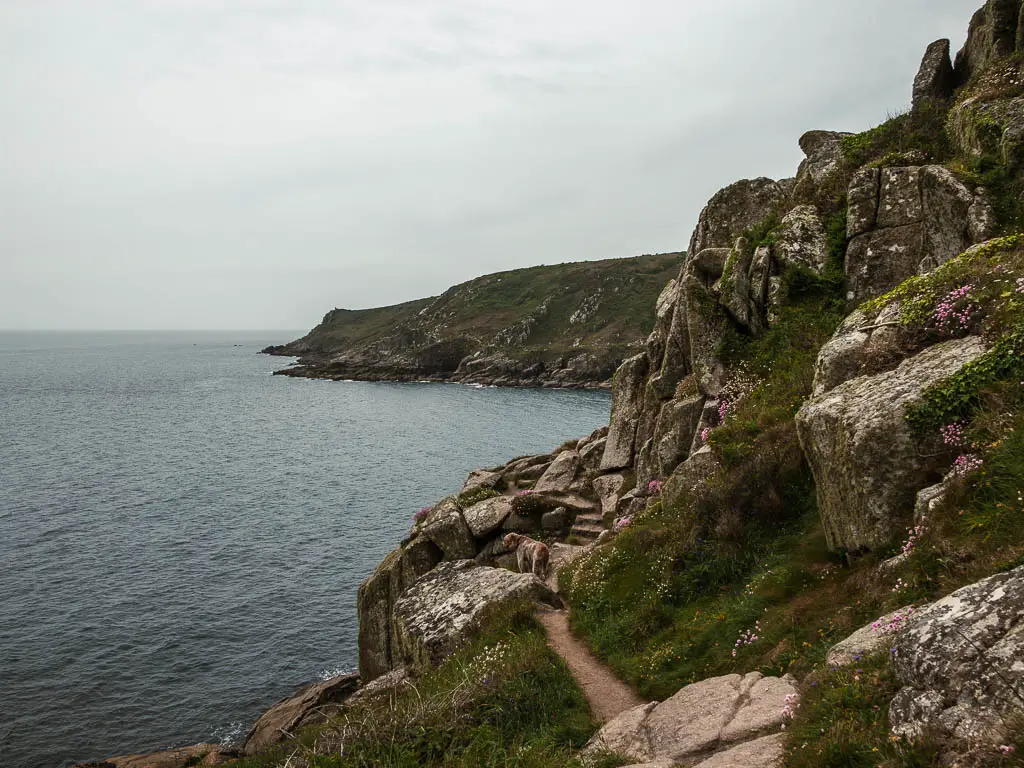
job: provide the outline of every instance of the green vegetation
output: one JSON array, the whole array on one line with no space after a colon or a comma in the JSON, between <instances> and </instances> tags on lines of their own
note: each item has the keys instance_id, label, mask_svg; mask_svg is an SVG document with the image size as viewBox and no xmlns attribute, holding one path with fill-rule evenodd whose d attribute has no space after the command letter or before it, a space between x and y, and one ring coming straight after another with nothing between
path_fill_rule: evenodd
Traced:
<instances>
[{"instance_id":1,"label":"green vegetation","mask_svg":"<svg viewBox=\"0 0 1024 768\"><path fill-rule=\"evenodd\" d=\"M872 167L885 167L931 163L943 163L952 159L954 153L946 131L947 107L925 103L918 109L893 116L884 123L870 130L843 138L841 144L845 164L851 169L867 166Z\"/></svg>"},{"instance_id":2,"label":"green vegetation","mask_svg":"<svg viewBox=\"0 0 1024 768\"><path fill-rule=\"evenodd\" d=\"M855 668L816 673L805 682L803 698L794 723L790 726L787 765L791 768L922 768L940 765L935 744L913 745L892 737L888 728L888 706L900 687L888 662L887 653L876 656L862 659Z\"/></svg>"},{"instance_id":3,"label":"green vegetation","mask_svg":"<svg viewBox=\"0 0 1024 768\"><path fill-rule=\"evenodd\" d=\"M533 606L523 605L496 618L482 637L454 654L438 669L426 672L411 688L356 703L336 721L306 731L294 741L261 756L237 761L239 768L265 768L282 764L293 754L290 764L322 768L391 768L507 766L511 768L572 768L580 764L571 757L572 750L581 747L595 730L586 701L563 662L547 648L543 631L532 617ZM609 768L624 762L609 757L599 765Z\"/></svg>"},{"instance_id":4,"label":"green vegetation","mask_svg":"<svg viewBox=\"0 0 1024 768\"><path fill-rule=\"evenodd\" d=\"M498 351L524 363L548 363L584 353L593 354L612 368L646 338L653 326L656 301L665 285L677 275L683 254L675 253L621 259L543 266L491 274L451 288L441 296L390 307L365 310L333 310L306 336L274 351L286 354L321 356L343 354L352 359L376 361L378 345L404 353L414 365L438 363L442 370L453 370L461 358L476 351Z\"/></svg>"},{"instance_id":5,"label":"green vegetation","mask_svg":"<svg viewBox=\"0 0 1024 768\"><path fill-rule=\"evenodd\" d=\"M942 508L920 529L907 561L881 579L876 566L900 548L843 561L827 551L817 509L813 482L797 444L793 417L810 391L816 354L843 316L840 283L795 268L784 275L787 297L777 322L759 339L729 330L718 352L734 374L725 394L734 398L723 422L707 439L722 468L709 482L681 499L664 499L636 517L614 541L560 574L573 609L572 624L616 671L648 697L665 698L686 684L711 676L752 671L805 676L803 705L788 732L790 766L932 766L941 745L927 739L914 746L890 739L886 709L897 686L885 659L867 660L851 671L823 670L827 649L865 624L908 603L935 598L998 571L1024 564L1024 395L1019 388L1020 374L977 377L962 386L971 408L947 411L970 416L962 446L950 449L950 464L958 451L972 451L982 458L981 468L954 485ZM875 310L891 299L900 299L905 323L929 323L948 293L970 282L975 309L965 314L955 302L949 317L968 318L964 327L930 328L936 339L978 332L993 341L1014 337L1024 296L1016 275L1024 274L1019 238L1010 238L957 259L930 276L914 278L874 304ZM1015 765L1004 754L979 755L977 765ZM926 402L948 397L940 384Z\"/></svg>"},{"instance_id":6,"label":"green vegetation","mask_svg":"<svg viewBox=\"0 0 1024 768\"><path fill-rule=\"evenodd\" d=\"M908 410L907 418L919 434L933 433L946 424L969 417L981 402L981 395L987 387L1003 381L1019 380L1024 373L1024 281L1019 276L1024 274L1024 235L1014 235L971 249L931 273L911 278L884 296L866 303L862 308L871 313L892 302L900 302L899 322L932 336L933 340L973 334L981 334L991 347L988 352L953 376L926 391L924 401Z\"/></svg>"},{"instance_id":7,"label":"green vegetation","mask_svg":"<svg viewBox=\"0 0 1024 768\"><path fill-rule=\"evenodd\" d=\"M778 322L757 340L730 330L719 352L737 374L732 385L738 398L724 425L713 431L709 441L724 469L697 493L653 505L613 542L561 574L571 603L573 627L587 635L594 650L645 695L663 699L684 685L712 675L757 669L773 674L811 668L841 631L868 617L874 604L862 605L851 620L830 623L839 593L823 594L816 604L798 599L805 590L838 570L838 563L827 554L817 512L813 482L797 442L793 417L811 388L816 353L842 318L833 284L795 271L787 275L788 296ZM736 641L746 633L757 634L758 641L737 646Z\"/></svg>"},{"instance_id":8,"label":"green vegetation","mask_svg":"<svg viewBox=\"0 0 1024 768\"><path fill-rule=\"evenodd\" d=\"M902 580L901 597L906 604L911 599L928 598L947 593L993 573L1024 565L1024 395L1016 380L986 387L978 396L978 405L959 445L951 450L969 452L981 462L976 469L952 484L949 493L925 523L908 560L893 578Z\"/></svg>"}]
</instances>

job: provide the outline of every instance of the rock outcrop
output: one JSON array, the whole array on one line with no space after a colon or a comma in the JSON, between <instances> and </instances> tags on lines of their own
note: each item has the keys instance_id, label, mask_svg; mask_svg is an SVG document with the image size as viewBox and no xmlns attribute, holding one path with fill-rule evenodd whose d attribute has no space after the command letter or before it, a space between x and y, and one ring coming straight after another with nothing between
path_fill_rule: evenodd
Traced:
<instances>
[{"instance_id":1,"label":"rock outcrop","mask_svg":"<svg viewBox=\"0 0 1024 768\"><path fill-rule=\"evenodd\" d=\"M296 695L283 700L265 712L256 722L246 736L242 749L245 754L253 755L263 751L281 741L294 737L299 728L323 722L340 711L340 707L358 688L360 677L356 674L347 674L309 685Z\"/></svg>"},{"instance_id":2,"label":"rock outcrop","mask_svg":"<svg viewBox=\"0 0 1024 768\"><path fill-rule=\"evenodd\" d=\"M629 710L604 726L586 747L588 752L609 751L640 761L672 761L676 764L716 766L743 765L753 768L776 765L781 755L781 740L775 735L783 726L787 717L783 710L795 710L799 697L794 678L766 678L755 672L744 676L732 675L709 679L687 686L664 702L647 704Z\"/></svg>"},{"instance_id":3,"label":"rock outcrop","mask_svg":"<svg viewBox=\"0 0 1024 768\"><path fill-rule=\"evenodd\" d=\"M234 751L215 744L199 744L152 753L111 757L99 762L77 764L74 768L185 768L189 766L215 766L224 764L237 755Z\"/></svg>"},{"instance_id":4,"label":"rock outcrop","mask_svg":"<svg viewBox=\"0 0 1024 768\"><path fill-rule=\"evenodd\" d=\"M912 106L917 110L927 103L942 102L952 97L954 88L954 72L950 54L950 40L942 39L931 44L927 49L913 85Z\"/></svg>"},{"instance_id":5,"label":"rock outcrop","mask_svg":"<svg viewBox=\"0 0 1024 768\"><path fill-rule=\"evenodd\" d=\"M893 372L852 379L808 401L799 412L796 420L800 442L815 477L819 506L828 543L833 550L857 550L885 545L900 537L911 524L916 493L936 479L940 457L928 457L911 433L904 417L906 406L919 401L924 390L961 369L987 351L981 338L970 337L937 344L901 363Z\"/></svg>"},{"instance_id":6,"label":"rock outcrop","mask_svg":"<svg viewBox=\"0 0 1024 768\"><path fill-rule=\"evenodd\" d=\"M543 602L559 607L560 602L548 586L531 574L521 574L502 569L479 566L469 560L441 564L417 581L399 597L394 607L396 646L392 651L407 668L422 669L440 664L451 652L470 638L488 613L520 601Z\"/></svg>"},{"instance_id":7,"label":"rock outcrop","mask_svg":"<svg viewBox=\"0 0 1024 768\"><path fill-rule=\"evenodd\" d=\"M853 176L848 193L847 235L850 239L846 257L846 272L848 280L848 299L859 302L881 295L913 275L933 270L980 240L990 238L995 233L971 231L969 214L973 207L988 205L985 193L973 193L946 168L936 165L861 170Z\"/></svg>"},{"instance_id":8,"label":"rock outcrop","mask_svg":"<svg viewBox=\"0 0 1024 768\"><path fill-rule=\"evenodd\" d=\"M926 731L965 740L969 743L998 743L1015 735L1011 728L1024 707L1024 567L964 587L943 599L916 611L908 626L895 639L893 661L896 672L904 687L890 705L890 725L896 735L916 738Z\"/></svg>"}]
</instances>

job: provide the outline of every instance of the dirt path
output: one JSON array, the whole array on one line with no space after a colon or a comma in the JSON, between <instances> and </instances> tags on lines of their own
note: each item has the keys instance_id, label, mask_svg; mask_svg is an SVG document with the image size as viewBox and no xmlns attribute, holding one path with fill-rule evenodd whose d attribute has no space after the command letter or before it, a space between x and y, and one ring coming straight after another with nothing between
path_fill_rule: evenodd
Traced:
<instances>
[{"instance_id":1,"label":"dirt path","mask_svg":"<svg viewBox=\"0 0 1024 768\"><path fill-rule=\"evenodd\" d=\"M568 623L568 612L542 608L537 615L548 637L548 644L566 663L585 695L596 719L603 723L611 720L623 711L647 702L625 683L618 679L610 669L597 659L583 643L572 635ZM548 585L557 592L554 575L559 568L586 552L588 548L555 544L552 550L551 565Z\"/></svg>"},{"instance_id":2,"label":"dirt path","mask_svg":"<svg viewBox=\"0 0 1024 768\"><path fill-rule=\"evenodd\" d=\"M568 624L568 616L565 611L541 610L537 615L548 636L548 645L564 660L583 691L597 720L602 723L607 722L626 710L646 702L631 688L615 676L610 669L596 659L585 645L571 634Z\"/></svg>"}]
</instances>

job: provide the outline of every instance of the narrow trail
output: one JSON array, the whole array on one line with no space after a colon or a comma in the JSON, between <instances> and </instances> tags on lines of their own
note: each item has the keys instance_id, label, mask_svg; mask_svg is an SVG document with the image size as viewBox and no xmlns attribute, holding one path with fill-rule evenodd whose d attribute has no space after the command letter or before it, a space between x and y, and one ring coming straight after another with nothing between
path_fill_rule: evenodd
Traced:
<instances>
[{"instance_id":1,"label":"narrow trail","mask_svg":"<svg viewBox=\"0 0 1024 768\"><path fill-rule=\"evenodd\" d=\"M631 688L615 676L609 668L595 658L586 646L572 635L568 623L568 616L565 611L541 610L537 615L548 636L548 644L566 663L582 690L596 719L604 724L623 712L646 702Z\"/></svg>"},{"instance_id":2,"label":"narrow trail","mask_svg":"<svg viewBox=\"0 0 1024 768\"><path fill-rule=\"evenodd\" d=\"M627 710L647 702L592 654L586 645L572 635L569 627L567 611L544 608L537 611L537 617L546 632L549 646L563 659L582 690L596 719L604 724ZM557 592L557 586L554 575L560 567L585 552L587 548L555 545L553 549L548 585Z\"/></svg>"}]
</instances>

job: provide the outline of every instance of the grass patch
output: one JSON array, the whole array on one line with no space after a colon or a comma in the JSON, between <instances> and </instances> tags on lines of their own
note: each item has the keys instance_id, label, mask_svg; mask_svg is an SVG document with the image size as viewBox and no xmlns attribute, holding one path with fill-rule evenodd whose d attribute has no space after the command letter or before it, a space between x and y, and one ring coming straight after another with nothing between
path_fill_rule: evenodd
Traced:
<instances>
[{"instance_id":1,"label":"grass patch","mask_svg":"<svg viewBox=\"0 0 1024 768\"><path fill-rule=\"evenodd\" d=\"M789 729L786 765L790 768L921 768L938 765L938 750L933 746L909 744L891 737L888 727L888 705L901 686L894 675L885 653L859 661L857 667L816 674L804 683L801 704Z\"/></svg>"},{"instance_id":2,"label":"grass patch","mask_svg":"<svg viewBox=\"0 0 1024 768\"><path fill-rule=\"evenodd\" d=\"M1020 750L1024 743L1011 741L1007 746L1014 747L1014 752L1008 756L994 746L976 746L952 743L928 734L914 743L893 737L888 728L889 704L901 687L892 670L887 652L861 659L855 667L815 672L803 683L800 707L787 731L787 745L785 765L789 768L935 768L951 764L981 768L1010 768L1024 765ZM956 753L960 758L952 764L947 757Z\"/></svg>"},{"instance_id":3,"label":"grass patch","mask_svg":"<svg viewBox=\"0 0 1024 768\"><path fill-rule=\"evenodd\" d=\"M547 648L543 631L532 617L532 607L524 604L494 620L489 631L448 659L441 667L427 672L409 689L353 705L337 721L305 731L297 740L258 757L242 759L233 764L246 768L263 768L284 764L328 768L413 768L418 766L556 768L580 765L571 756L595 731L588 705L564 663ZM602 764L609 767L624 764L610 757Z\"/></svg>"},{"instance_id":4,"label":"grass patch","mask_svg":"<svg viewBox=\"0 0 1024 768\"><path fill-rule=\"evenodd\" d=\"M851 169L866 166L881 167L916 165L945 162L953 158L953 149L946 133L947 106L925 103L915 110L896 115L877 127L842 139L841 147L845 164Z\"/></svg>"}]
</instances>

